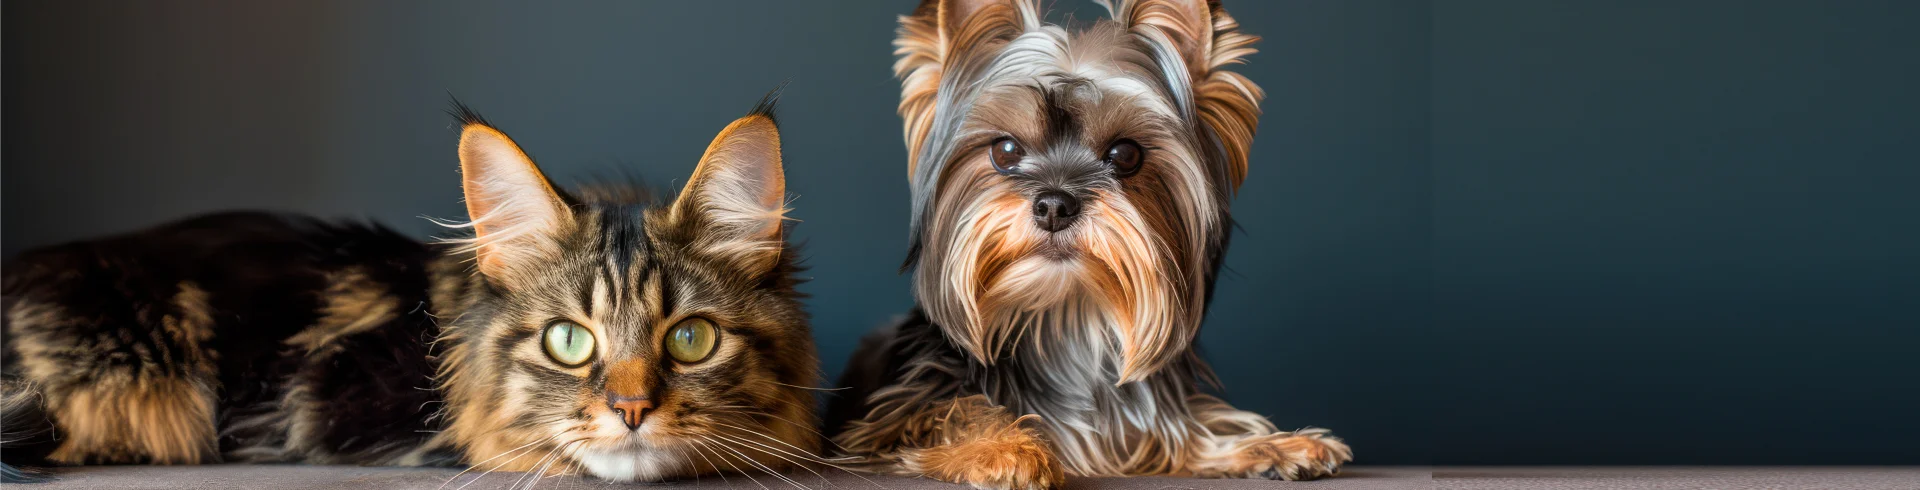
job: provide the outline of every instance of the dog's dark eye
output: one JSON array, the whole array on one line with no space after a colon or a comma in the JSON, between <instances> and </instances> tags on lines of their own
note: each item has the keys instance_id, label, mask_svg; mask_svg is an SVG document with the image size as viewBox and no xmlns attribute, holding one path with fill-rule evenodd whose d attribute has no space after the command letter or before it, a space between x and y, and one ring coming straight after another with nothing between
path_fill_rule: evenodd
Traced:
<instances>
[{"instance_id":1,"label":"dog's dark eye","mask_svg":"<svg viewBox=\"0 0 1920 490\"><path fill-rule=\"evenodd\" d=\"M1010 137L1003 137L992 141L990 148L990 159L992 164L997 171L1004 174L1013 173L1024 155L1024 149Z\"/></svg>"},{"instance_id":2,"label":"dog's dark eye","mask_svg":"<svg viewBox=\"0 0 1920 490\"><path fill-rule=\"evenodd\" d=\"M1131 140L1120 140L1109 147L1104 158L1104 162L1111 166L1116 174L1121 177L1131 176L1140 169L1143 159L1144 150L1135 142Z\"/></svg>"}]
</instances>

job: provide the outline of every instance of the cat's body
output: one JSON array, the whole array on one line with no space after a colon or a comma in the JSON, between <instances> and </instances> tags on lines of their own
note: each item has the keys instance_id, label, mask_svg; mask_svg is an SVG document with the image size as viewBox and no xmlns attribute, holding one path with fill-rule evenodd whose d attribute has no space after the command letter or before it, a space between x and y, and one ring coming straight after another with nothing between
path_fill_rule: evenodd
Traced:
<instances>
[{"instance_id":1,"label":"cat's body","mask_svg":"<svg viewBox=\"0 0 1920 490\"><path fill-rule=\"evenodd\" d=\"M8 459L30 461L46 457L62 463L196 463L226 461L361 464L416 464L456 460L449 445L432 443L439 428L433 418L444 398L433 388L438 363L427 347L440 334L439 319L459 314L472 281L467 266L448 254L453 247L422 243L379 227L326 222L303 216L260 213L224 213L189 219L129 234L32 250L7 263L4 273L5 373L8 384L32 382L32 389L8 389L7 396L38 396L57 403L47 406L65 423L110 437L78 439L71 432L34 450L9 451ZM115 400L151 400L134 406Z\"/></svg>"},{"instance_id":2,"label":"cat's body","mask_svg":"<svg viewBox=\"0 0 1920 490\"><path fill-rule=\"evenodd\" d=\"M786 241L784 177L770 98L717 136L679 196L657 201L638 186L619 184L569 190L553 186L512 139L462 107L459 155L470 220L471 237L446 243L421 243L379 227L265 213L226 213L190 219L134 233L28 251L6 265L4 272L4 448L8 479L23 477L13 465L128 463L284 462L379 465L470 464L479 472L583 473L617 481L670 479L724 471L775 470L815 462L818 443L810 389L819 379L811 336L795 290L796 250Z\"/></svg>"}]
</instances>

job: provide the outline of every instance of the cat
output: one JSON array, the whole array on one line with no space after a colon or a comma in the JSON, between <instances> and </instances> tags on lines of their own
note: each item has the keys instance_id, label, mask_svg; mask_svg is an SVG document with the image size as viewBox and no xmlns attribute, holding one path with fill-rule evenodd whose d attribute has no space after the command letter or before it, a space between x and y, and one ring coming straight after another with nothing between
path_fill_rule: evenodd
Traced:
<instances>
[{"instance_id":1,"label":"cat","mask_svg":"<svg viewBox=\"0 0 1920 490\"><path fill-rule=\"evenodd\" d=\"M820 378L807 316L798 301L795 248L786 241L786 199L778 129L772 94L714 138L679 197L657 202L636 184L603 184L568 190L555 187L511 138L456 101L454 112L462 129L458 150L469 221L466 239L422 243L376 225L325 221L286 213L234 212L197 217L127 234L22 252L3 269L5 474L13 482L46 475L30 468L46 464L269 462L378 465L472 465L472 470L591 475L614 481L657 480L756 469L774 471L810 463L819 445L810 393Z\"/></svg>"}]
</instances>

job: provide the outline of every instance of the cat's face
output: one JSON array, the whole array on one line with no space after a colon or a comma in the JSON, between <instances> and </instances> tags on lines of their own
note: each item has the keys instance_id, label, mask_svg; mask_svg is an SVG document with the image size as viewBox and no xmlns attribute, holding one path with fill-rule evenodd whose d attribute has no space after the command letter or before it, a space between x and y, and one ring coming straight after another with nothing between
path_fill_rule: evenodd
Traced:
<instances>
[{"instance_id":1,"label":"cat's face","mask_svg":"<svg viewBox=\"0 0 1920 490\"><path fill-rule=\"evenodd\" d=\"M449 329L441 383L449 394L450 433L479 471L501 468L552 474L581 472L612 480L657 480L739 468L781 467L814 451L812 397L803 389L817 384L816 359L805 316L793 290L791 249L783 239L784 194L777 129L769 116L757 112L733 123L714 141L679 199L656 205L635 189L613 187L564 193L553 188L509 138L476 119L467 125L460 149L475 237L470 245L480 276L469 311Z\"/></svg>"}]
</instances>

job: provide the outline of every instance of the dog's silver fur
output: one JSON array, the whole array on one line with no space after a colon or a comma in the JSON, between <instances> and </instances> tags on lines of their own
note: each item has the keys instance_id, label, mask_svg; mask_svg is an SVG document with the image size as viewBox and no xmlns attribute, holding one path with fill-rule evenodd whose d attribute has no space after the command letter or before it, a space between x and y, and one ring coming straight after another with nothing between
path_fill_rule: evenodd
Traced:
<instances>
[{"instance_id":1,"label":"dog's silver fur","mask_svg":"<svg viewBox=\"0 0 1920 490\"><path fill-rule=\"evenodd\" d=\"M903 20L900 63L911 165L914 288L921 315L855 355L893 358L891 367L854 368L853 376L882 380L839 441L844 446L884 452L885 428L909 419L911 411L943 399L979 393L1016 414L1035 414L1055 456L1071 475L1177 474L1306 478L1329 474L1351 456L1345 446L1318 428L1286 434L1258 414L1237 410L1200 390L1213 376L1192 347L1227 240L1228 204L1242 176L1261 91L1249 81L1221 68L1250 52L1252 41L1218 5L1200 0L1123 2L1107 6L1114 17L1078 31L1044 23L1038 6L1027 0L933 0ZM1036 225L1029 210L1036 194L1063 191L1083 204L1077 223L1051 233ZM1122 177L1102 160L1108 145L1125 138L1148 150L1140 173ZM1016 139L1026 151L1014 172L996 171L985 146L1003 136ZM1324 454L1277 457L1280 461L1244 463L1252 446L1308 447Z\"/></svg>"}]
</instances>

